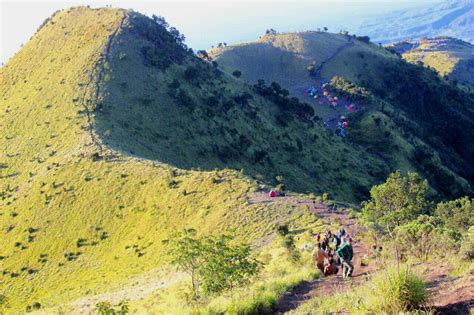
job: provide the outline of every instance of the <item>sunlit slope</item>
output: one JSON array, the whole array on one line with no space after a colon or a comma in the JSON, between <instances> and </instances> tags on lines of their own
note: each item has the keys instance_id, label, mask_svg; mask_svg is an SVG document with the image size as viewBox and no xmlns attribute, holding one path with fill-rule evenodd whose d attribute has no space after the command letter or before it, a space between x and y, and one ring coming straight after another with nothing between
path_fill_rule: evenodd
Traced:
<instances>
[{"instance_id":1,"label":"sunlit slope","mask_svg":"<svg viewBox=\"0 0 474 315\"><path fill-rule=\"evenodd\" d=\"M174 42L166 31L144 16L124 10L75 8L57 13L0 71L0 124L2 132L0 144L0 292L8 297L12 313L25 309L37 302L46 307L64 304L78 297L107 291L118 287L129 278L162 266L164 262L161 240L166 239L173 231L193 226L201 233L230 231L239 238L255 242L273 233L278 222L298 220L303 210L299 208L272 208L247 202L248 193L258 189L258 183L246 175L252 175L265 183L274 184L273 176L282 175L287 186L296 190L328 191L348 200L359 198L387 172L376 160L361 154L315 124L313 118L289 119L285 128L276 122L277 106L259 95L252 89L202 62ZM183 72L191 66L198 66L199 81ZM144 46L154 47L154 62L144 58ZM176 79L180 89L171 94L169 85ZM164 55L167 62L167 69L155 67ZM215 107L209 103L214 92L218 103Z\"/></svg>"},{"instance_id":2,"label":"sunlit slope","mask_svg":"<svg viewBox=\"0 0 474 315\"><path fill-rule=\"evenodd\" d=\"M429 178L437 194L441 197L471 194L474 177L474 169L470 162L474 156L472 141L473 135L473 96L443 80L434 71L406 63L395 54L384 48L369 42L365 38L320 32L304 32L287 34L265 35L255 42L233 45L212 50L208 53L229 73L240 69L244 81L255 82L260 79L279 82L295 96L312 104L319 115L330 118L335 112L327 106L321 106L302 92L309 86L336 79L332 88L339 89L339 94L356 101L362 110L355 114L348 113L350 122L349 135L351 142L363 145L362 149L383 157L391 169L416 170ZM314 64L317 70L324 63L317 76L309 74L307 67ZM260 72L255 68L265 70Z\"/></svg>"},{"instance_id":3,"label":"sunlit slope","mask_svg":"<svg viewBox=\"0 0 474 315\"><path fill-rule=\"evenodd\" d=\"M458 83L468 87L474 87L474 46L468 42L448 37L438 37L429 39L421 39L412 43L412 48L405 51L401 51L404 59L412 63L422 63L424 66L434 68L439 74L452 80L456 80ZM396 43L388 46L396 50L403 43Z\"/></svg>"}]
</instances>

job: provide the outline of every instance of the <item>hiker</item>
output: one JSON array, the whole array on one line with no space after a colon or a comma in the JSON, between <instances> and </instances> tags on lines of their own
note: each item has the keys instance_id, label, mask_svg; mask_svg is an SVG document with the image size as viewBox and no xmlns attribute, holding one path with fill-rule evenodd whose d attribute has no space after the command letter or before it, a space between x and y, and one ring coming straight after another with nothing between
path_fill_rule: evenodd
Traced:
<instances>
[{"instance_id":1,"label":"hiker","mask_svg":"<svg viewBox=\"0 0 474 315\"><path fill-rule=\"evenodd\" d=\"M313 255L313 259L316 264L317 268L322 272L324 273L324 262L328 255L327 251L322 247L322 243L318 243L318 246L316 250Z\"/></svg>"},{"instance_id":2,"label":"hiker","mask_svg":"<svg viewBox=\"0 0 474 315\"><path fill-rule=\"evenodd\" d=\"M327 276L337 274L339 269L338 268L335 260L334 259L332 254L330 254L325 258L324 265L324 275Z\"/></svg>"},{"instance_id":3,"label":"hiker","mask_svg":"<svg viewBox=\"0 0 474 315\"><path fill-rule=\"evenodd\" d=\"M317 233L315 237L316 239L317 244L319 244L321 240L321 236L320 233Z\"/></svg>"},{"instance_id":4,"label":"hiker","mask_svg":"<svg viewBox=\"0 0 474 315\"><path fill-rule=\"evenodd\" d=\"M352 261L353 255L352 240L349 236L345 238L344 239L344 244L337 249L336 252L337 256L340 258L342 267L343 278L346 279L351 277L353 272L354 267L351 261Z\"/></svg>"},{"instance_id":5,"label":"hiker","mask_svg":"<svg viewBox=\"0 0 474 315\"><path fill-rule=\"evenodd\" d=\"M338 232L337 234L333 234L332 236L333 240L333 244L334 244L336 249L338 249L341 244L341 237Z\"/></svg>"}]
</instances>

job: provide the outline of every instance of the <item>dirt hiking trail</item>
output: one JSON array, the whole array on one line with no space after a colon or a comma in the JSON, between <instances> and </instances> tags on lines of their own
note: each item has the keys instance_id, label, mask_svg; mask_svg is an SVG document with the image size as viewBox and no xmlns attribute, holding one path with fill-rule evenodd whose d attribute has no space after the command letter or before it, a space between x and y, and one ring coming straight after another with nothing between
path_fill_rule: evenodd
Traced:
<instances>
[{"instance_id":1,"label":"dirt hiking trail","mask_svg":"<svg viewBox=\"0 0 474 315\"><path fill-rule=\"evenodd\" d=\"M360 239L361 229L355 224L355 220L349 217L349 213L338 210L334 211L332 210L328 211L329 207L325 204L316 202L314 205L311 199L302 199L298 197L289 196L272 198L263 193L258 193L251 200L252 203L267 203L307 205L310 211L328 225L337 221L353 239L354 263L354 270L352 280L343 280L341 274L341 269L336 276L323 277L309 282L307 281L303 282L282 296L279 301L276 308L277 313L284 313L295 309L304 302L316 296L329 294L346 290L351 287L359 285L363 281L365 276L375 269L375 264L369 264L369 266L361 266L361 258L369 254L369 246Z\"/></svg>"},{"instance_id":2,"label":"dirt hiking trail","mask_svg":"<svg viewBox=\"0 0 474 315\"><path fill-rule=\"evenodd\" d=\"M368 266L361 266L361 259L365 256L370 256L370 246L360 237L363 231L361 227L357 226L354 219L345 211L341 210L332 211L327 205L320 203L313 204L312 200L296 196L288 196L271 198L264 192L255 194L248 200L252 203L260 203L307 205L309 210L328 225L335 222L341 225L353 239L354 261L354 272L351 280L343 280L341 271L336 275L303 282L284 294L280 299L276 307L276 314L282 314L296 309L303 303L314 297L328 295L344 291L361 285L370 273L377 269L377 261L371 260ZM470 277L454 277L450 275L452 268L446 260L436 263L423 263L413 268L423 267L418 274L426 281L430 297L427 305L435 308L440 314L470 314L470 309L474 307L474 270L470 270Z\"/></svg>"}]
</instances>

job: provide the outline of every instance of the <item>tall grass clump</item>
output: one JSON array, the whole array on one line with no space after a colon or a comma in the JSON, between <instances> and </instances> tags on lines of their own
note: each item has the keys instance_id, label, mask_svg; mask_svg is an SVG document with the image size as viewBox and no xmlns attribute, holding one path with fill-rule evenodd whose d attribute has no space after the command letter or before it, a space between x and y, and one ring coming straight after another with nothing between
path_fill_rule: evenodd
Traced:
<instances>
[{"instance_id":1,"label":"tall grass clump","mask_svg":"<svg viewBox=\"0 0 474 315\"><path fill-rule=\"evenodd\" d=\"M398 270L392 268L387 271L376 275L369 284L369 289L370 293L367 298L366 305L367 309L379 313L389 313L391 314L419 309L426 303L428 296L428 292L424 281L408 269L402 269Z\"/></svg>"},{"instance_id":2,"label":"tall grass clump","mask_svg":"<svg viewBox=\"0 0 474 315\"><path fill-rule=\"evenodd\" d=\"M424 281L408 269L402 268L398 270L395 268L389 268L388 270L377 273L364 285L342 292L337 292L331 295L315 297L292 312L292 314L329 314L341 312L352 314L399 314L403 313L418 314L431 314L432 310L424 307L428 297L428 293Z\"/></svg>"}]
</instances>

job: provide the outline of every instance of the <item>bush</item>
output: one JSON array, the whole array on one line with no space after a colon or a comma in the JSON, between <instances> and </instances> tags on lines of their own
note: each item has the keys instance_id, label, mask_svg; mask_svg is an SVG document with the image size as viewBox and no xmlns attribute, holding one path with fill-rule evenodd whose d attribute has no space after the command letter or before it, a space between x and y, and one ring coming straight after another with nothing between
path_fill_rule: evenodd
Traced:
<instances>
[{"instance_id":1,"label":"bush","mask_svg":"<svg viewBox=\"0 0 474 315\"><path fill-rule=\"evenodd\" d=\"M233 71L232 75L237 78L240 78L242 74L243 73L239 70L234 70L236 71Z\"/></svg>"},{"instance_id":2,"label":"bush","mask_svg":"<svg viewBox=\"0 0 474 315\"><path fill-rule=\"evenodd\" d=\"M404 225L400 226L396 229L396 241L398 248L401 252L402 256L413 256L422 259L427 259L432 254L445 255L453 251L458 249L458 244L462 237L458 231L440 227L440 220L426 215L421 215L416 219Z\"/></svg>"},{"instance_id":3,"label":"bush","mask_svg":"<svg viewBox=\"0 0 474 315\"><path fill-rule=\"evenodd\" d=\"M186 70L184 72L184 76L186 80L191 81L196 79L199 78L200 70L197 66L188 66Z\"/></svg>"},{"instance_id":4,"label":"bush","mask_svg":"<svg viewBox=\"0 0 474 315\"><path fill-rule=\"evenodd\" d=\"M447 202L442 202L438 204L436 208L435 213L444 223L446 227L453 229L458 229L462 231L467 231L474 223L474 204L472 200L467 197Z\"/></svg>"},{"instance_id":5,"label":"bush","mask_svg":"<svg viewBox=\"0 0 474 315\"><path fill-rule=\"evenodd\" d=\"M401 312L416 310L423 306L427 302L428 296L428 292L425 284L423 280L409 270L402 270L398 271L390 268L387 272L383 272L375 276L370 283L369 288L370 295L368 296L365 307L369 311L381 314L397 314Z\"/></svg>"},{"instance_id":6,"label":"bush","mask_svg":"<svg viewBox=\"0 0 474 315\"><path fill-rule=\"evenodd\" d=\"M129 310L128 301L124 300L114 306L109 302L106 301L97 303L96 306L95 310L97 314L102 315L124 315L129 313Z\"/></svg>"},{"instance_id":7,"label":"bush","mask_svg":"<svg viewBox=\"0 0 474 315\"><path fill-rule=\"evenodd\" d=\"M368 36L357 36L356 39L366 43L370 43L370 37Z\"/></svg>"},{"instance_id":8,"label":"bush","mask_svg":"<svg viewBox=\"0 0 474 315\"><path fill-rule=\"evenodd\" d=\"M403 225L415 219L419 215L429 212L429 203L426 198L428 191L428 185L427 181L422 179L417 173L408 173L408 177L403 177L399 171L389 175L387 181L383 184L372 187L370 192L371 200L363 203L362 213L365 220L378 226L383 231L387 233L392 234L396 227Z\"/></svg>"},{"instance_id":9,"label":"bush","mask_svg":"<svg viewBox=\"0 0 474 315\"><path fill-rule=\"evenodd\" d=\"M187 229L180 232L176 233L172 239L163 241L168 246L168 255L173 265L190 276L193 300L199 300L201 292L209 295L231 290L249 282L253 276L259 272L260 268L260 262L252 257L250 245L244 243L240 244L235 243L231 237L226 235L202 237L197 236L195 229Z\"/></svg>"},{"instance_id":10,"label":"bush","mask_svg":"<svg viewBox=\"0 0 474 315\"><path fill-rule=\"evenodd\" d=\"M465 236L464 240L462 243L460 250L460 255L462 259L466 260L470 260L474 259L474 226L470 227L470 228Z\"/></svg>"},{"instance_id":11,"label":"bush","mask_svg":"<svg viewBox=\"0 0 474 315\"><path fill-rule=\"evenodd\" d=\"M277 227L277 234L281 236L284 236L288 234L289 230L288 224L282 224Z\"/></svg>"}]
</instances>

